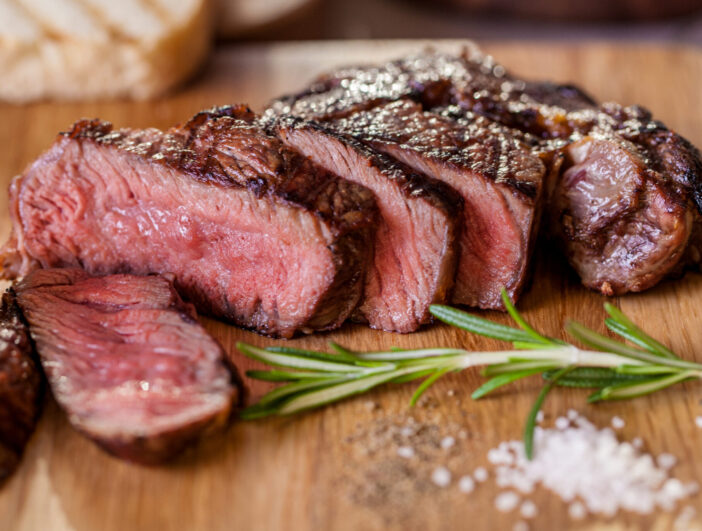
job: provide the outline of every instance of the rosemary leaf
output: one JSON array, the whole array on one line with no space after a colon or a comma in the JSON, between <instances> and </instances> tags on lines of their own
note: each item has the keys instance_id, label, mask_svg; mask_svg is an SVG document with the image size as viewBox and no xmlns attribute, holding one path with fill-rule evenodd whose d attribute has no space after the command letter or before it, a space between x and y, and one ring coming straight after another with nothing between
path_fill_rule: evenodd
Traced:
<instances>
[{"instance_id":1,"label":"rosemary leaf","mask_svg":"<svg viewBox=\"0 0 702 531\"><path fill-rule=\"evenodd\" d=\"M278 387L269 392L259 399L258 405L265 406L305 391L313 390L329 387L347 381L349 381L350 377L342 377L340 378L328 378L313 380L309 380L291 383Z\"/></svg>"},{"instance_id":2,"label":"rosemary leaf","mask_svg":"<svg viewBox=\"0 0 702 531\"><path fill-rule=\"evenodd\" d=\"M480 399L498 388L526 377L541 373L543 369L539 367L534 369L530 369L501 374L492 378L482 385L472 393L471 398L476 399Z\"/></svg>"},{"instance_id":3,"label":"rosemary leaf","mask_svg":"<svg viewBox=\"0 0 702 531\"><path fill-rule=\"evenodd\" d=\"M323 361L319 358L310 358L305 355L297 354L290 352L278 352L261 349L241 342L237 342L236 346L238 350L250 357L258 360L269 365L278 366L288 368L294 368L314 370L329 372L364 372L368 370L362 367L358 367L349 364Z\"/></svg>"},{"instance_id":4,"label":"rosemary leaf","mask_svg":"<svg viewBox=\"0 0 702 531\"><path fill-rule=\"evenodd\" d=\"M576 322L570 321L566 326L566 330L577 339L585 344L605 352L610 352L646 363L654 365L658 364L683 369L698 370L702 370L702 365L678 359L665 358L642 350L630 347L602 335Z\"/></svg>"},{"instance_id":5,"label":"rosemary leaf","mask_svg":"<svg viewBox=\"0 0 702 531\"><path fill-rule=\"evenodd\" d=\"M553 376L552 380L548 381L542 388L527 418L524 431L524 444L525 454L528 460L533 459L533 446L534 432L536 424L536 417L544 402L547 395L552 388L558 381L562 377L575 368L574 366L569 366L561 369Z\"/></svg>"},{"instance_id":6,"label":"rosemary leaf","mask_svg":"<svg viewBox=\"0 0 702 531\"><path fill-rule=\"evenodd\" d=\"M605 310L611 317L604 321L610 329L642 347L654 354L673 359L679 359L679 357L667 347L647 334L635 324L618 308L609 303L604 303ZM612 329L609 324L613 322L617 324L616 329ZM620 331L626 331L625 335Z\"/></svg>"},{"instance_id":7,"label":"rosemary leaf","mask_svg":"<svg viewBox=\"0 0 702 531\"><path fill-rule=\"evenodd\" d=\"M506 374L517 371L534 370L537 372L541 372L549 370L562 368L562 364L556 363L552 361L536 359L534 360L511 360L507 363L489 365L482 370L482 376L496 376Z\"/></svg>"},{"instance_id":8,"label":"rosemary leaf","mask_svg":"<svg viewBox=\"0 0 702 531\"><path fill-rule=\"evenodd\" d=\"M531 327L521 315L513 304L505 288L502 288L501 295L502 300L508 313L517 324L532 338L533 342L549 345L550 344L555 344L558 342L551 338L544 337Z\"/></svg>"},{"instance_id":9,"label":"rosemary leaf","mask_svg":"<svg viewBox=\"0 0 702 531\"><path fill-rule=\"evenodd\" d=\"M637 375L633 374L619 373L614 369L594 367L578 367L559 379L557 383L558 386L579 388L599 388L622 383L640 382L651 378L644 375ZM543 372L543 378L548 381L552 380L557 371L553 370Z\"/></svg>"},{"instance_id":10,"label":"rosemary leaf","mask_svg":"<svg viewBox=\"0 0 702 531\"><path fill-rule=\"evenodd\" d=\"M431 314L440 320L448 324L475 334L509 342L519 341L526 342L534 342L533 338L527 333L519 329L499 324L467 313L448 306L438 305L431 305L430 310Z\"/></svg>"},{"instance_id":11,"label":"rosemary leaf","mask_svg":"<svg viewBox=\"0 0 702 531\"><path fill-rule=\"evenodd\" d=\"M317 359L325 361L330 361L336 363L345 363L354 364L356 360L355 356L351 356L346 351L332 354L323 352L284 346L272 346L264 349L269 352L294 355L312 359Z\"/></svg>"},{"instance_id":12,"label":"rosemary leaf","mask_svg":"<svg viewBox=\"0 0 702 531\"><path fill-rule=\"evenodd\" d=\"M285 382L312 379L328 378L330 376L343 376L345 373L324 373L301 371L258 370L247 370L246 375L251 378L264 381L277 382Z\"/></svg>"},{"instance_id":13,"label":"rosemary leaf","mask_svg":"<svg viewBox=\"0 0 702 531\"><path fill-rule=\"evenodd\" d=\"M446 369L442 369L435 372L424 380L418 387L412 397L410 401L410 406L415 406L417 402L424 392L432 385L442 376L451 370L447 368Z\"/></svg>"},{"instance_id":14,"label":"rosemary leaf","mask_svg":"<svg viewBox=\"0 0 702 531\"><path fill-rule=\"evenodd\" d=\"M651 378L646 381L635 383L628 383L606 387L588 397L588 402L592 403L603 400L617 400L628 399L645 395L658 391L695 376L691 371L683 371L678 373L663 377Z\"/></svg>"}]
</instances>

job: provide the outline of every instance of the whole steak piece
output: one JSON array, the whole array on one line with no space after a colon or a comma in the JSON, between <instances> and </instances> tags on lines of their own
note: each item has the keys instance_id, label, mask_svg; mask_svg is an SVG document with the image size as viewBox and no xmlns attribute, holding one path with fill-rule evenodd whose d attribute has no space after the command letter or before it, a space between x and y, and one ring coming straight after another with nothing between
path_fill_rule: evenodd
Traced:
<instances>
[{"instance_id":1,"label":"whole steak piece","mask_svg":"<svg viewBox=\"0 0 702 531\"><path fill-rule=\"evenodd\" d=\"M11 475L19 463L24 448L35 427L40 412L43 393L43 380L38 363L34 358L33 349L28 330L22 319L13 294L8 292L3 295L0 307L0 483Z\"/></svg>"},{"instance_id":2,"label":"whole steak piece","mask_svg":"<svg viewBox=\"0 0 702 531\"><path fill-rule=\"evenodd\" d=\"M225 352L198 322L193 308L181 300L168 279L160 276L115 275L93 278L81 269L44 269L33 272L13 288L19 305L25 318L55 399L66 412L71 425L109 452L121 458L145 464L157 463L173 457L204 433L225 425L229 418L233 403L241 393L235 369L227 365Z\"/></svg>"},{"instance_id":3,"label":"whole steak piece","mask_svg":"<svg viewBox=\"0 0 702 531\"><path fill-rule=\"evenodd\" d=\"M349 316L361 296L364 268L372 250L372 228L377 211L371 191L325 171L263 131L256 116L244 106L217 109L199 114L183 126L164 132L156 130L114 130L110 124L98 121L80 121L13 182L9 199L14 232L2 252L5 278L15 279L38 267L80 267L93 274L132 273L174 273L177 289L203 312L272 336L290 337L299 332L335 329Z\"/></svg>"}]
</instances>

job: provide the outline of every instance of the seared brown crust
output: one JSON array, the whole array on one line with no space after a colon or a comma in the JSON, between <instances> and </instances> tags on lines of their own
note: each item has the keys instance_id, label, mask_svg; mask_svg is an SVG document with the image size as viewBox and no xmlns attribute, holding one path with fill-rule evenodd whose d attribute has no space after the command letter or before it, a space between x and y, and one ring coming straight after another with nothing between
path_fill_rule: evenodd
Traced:
<instances>
[{"instance_id":1,"label":"seared brown crust","mask_svg":"<svg viewBox=\"0 0 702 531\"><path fill-rule=\"evenodd\" d=\"M509 130L497 123L478 117L462 124L441 115L422 111L422 107L407 100L401 100L364 112L357 112L329 123L331 127L376 146L388 143L400 145L446 165L478 174L493 182L509 187L529 201L533 203L540 190L543 174L543 166L538 158L531 155Z\"/></svg>"},{"instance_id":2,"label":"seared brown crust","mask_svg":"<svg viewBox=\"0 0 702 531\"><path fill-rule=\"evenodd\" d=\"M561 115L571 111L593 108L596 104L592 98L577 87L546 82L527 82L510 75L503 66L476 50L465 48L461 54L440 53L429 50L380 65L341 68L320 77L304 91L277 99L270 104L268 113L280 115L288 114L322 120L334 119L384 103L402 98L410 98L419 102L427 109L456 104L499 123L541 136L550 136L551 122L559 120ZM548 116L534 110L542 104L561 111Z\"/></svg>"},{"instance_id":3,"label":"seared brown crust","mask_svg":"<svg viewBox=\"0 0 702 531\"><path fill-rule=\"evenodd\" d=\"M22 318L13 293L10 291L3 294L0 309L0 483L10 476L17 466L25 446L34 429L40 412L43 393L43 379L34 354L27 327Z\"/></svg>"},{"instance_id":4,"label":"seared brown crust","mask_svg":"<svg viewBox=\"0 0 702 531\"><path fill-rule=\"evenodd\" d=\"M449 186L442 182L418 173L400 162L377 151L352 135L340 131L326 124L293 116L284 116L268 125L279 133L286 129L309 129L319 131L324 134L335 138L362 154L369 164L379 169L387 179L393 181L406 196L419 197L429 202L434 206L445 211L450 218L454 218L460 214L462 207L462 200L459 194Z\"/></svg>"},{"instance_id":5,"label":"seared brown crust","mask_svg":"<svg viewBox=\"0 0 702 531\"><path fill-rule=\"evenodd\" d=\"M132 131L127 129L114 131L110 123L97 120L81 120L65 135L72 139L87 140L115 147L186 173L195 180L222 187L242 187L252 192L258 197L266 197L302 208L320 217L333 226L339 234L367 225L374 215L376 208L372 193L361 186L342 180L318 167L274 138L260 133L260 124L256 115L246 105L212 108L198 113L183 126L173 128L165 133L152 129ZM221 152L229 144L235 146L237 158L247 152L250 164L245 164Z\"/></svg>"}]
</instances>

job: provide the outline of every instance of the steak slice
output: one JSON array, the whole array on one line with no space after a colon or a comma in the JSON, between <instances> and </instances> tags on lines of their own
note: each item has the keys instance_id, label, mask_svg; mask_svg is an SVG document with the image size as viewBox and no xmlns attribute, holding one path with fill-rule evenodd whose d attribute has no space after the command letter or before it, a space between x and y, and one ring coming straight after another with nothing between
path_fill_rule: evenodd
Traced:
<instances>
[{"instance_id":1,"label":"steak slice","mask_svg":"<svg viewBox=\"0 0 702 531\"><path fill-rule=\"evenodd\" d=\"M608 295L645 290L669 275L700 263L699 238L692 235L700 234L702 227L697 191L702 180L702 164L699 152L686 141L660 124L651 120L648 112L636 107L624 108L608 103L595 119L597 123L584 135L575 134L563 150L565 154L562 174L555 185L551 203L553 225L571 263L579 274L584 285Z\"/></svg>"},{"instance_id":2,"label":"steak slice","mask_svg":"<svg viewBox=\"0 0 702 531\"><path fill-rule=\"evenodd\" d=\"M0 309L0 483L10 476L18 465L25 446L33 432L40 413L43 393L43 380L38 364L34 358L33 347L27 329L13 295L8 292L3 295Z\"/></svg>"},{"instance_id":3,"label":"steak slice","mask_svg":"<svg viewBox=\"0 0 702 531\"><path fill-rule=\"evenodd\" d=\"M443 116L423 111L418 103L406 99L377 106L369 110L357 112L332 122L334 128L349 134L416 170L452 186L463 198L464 204L460 242L460 257L452 299L454 303L484 308L504 309L500 294L502 286L506 288L512 300L516 300L523 285L538 224L542 181L545 169L541 161L503 127L479 117L464 125Z\"/></svg>"},{"instance_id":4,"label":"steak slice","mask_svg":"<svg viewBox=\"0 0 702 531\"><path fill-rule=\"evenodd\" d=\"M267 134L259 127L257 117L245 107L228 107L198 114L185 125L164 133L157 130L113 130L111 125L100 121L80 121L12 183L10 197L13 234L3 250L4 278L17 278L37 267L81 267L93 274L126 273L175 273L178 291L194 302L200 311L273 336L290 337L299 331L328 330L339 326L357 305L362 289L364 266L370 255L371 230L377 213L371 191L330 174Z\"/></svg>"},{"instance_id":5,"label":"steak slice","mask_svg":"<svg viewBox=\"0 0 702 531\"><path fill-rule=\"evenodd\" d=\"M91 277L81 269L46 269L33 272L14 288L18 302L26 319L55 399L67 413L71 425L109 452L121 458L145 464L157 463L173 457L205 432L223 426L228 420L233 401L242 391L232 383L239 382L234 368L232 373L225 364L226 356L221 347L197 321L193 307L182 302L168 279L158 276L115 275L103 277Z\"/></svg>"},{"instance_id":6,"label":"steak slice","mask_svg":"<svg viewBox=\"0 0 702 531\"><path fill-rule=\"evenodd\" d=\"M278 120L273 127L281 139L323 167L351 181L361 184L374 192L380 212L380 217L375 238L373 259L366 276L363 298L355 315L355 319L367 322L374 328L405 333L413 331L430 320L429 307L432 303L447 302L456 272L458 225L461 212L461 198L450 188L441 182L412 171L407 167L374 150L348 135L336 132L318 123L289 117Z\"/></svg>"}]
</instances>

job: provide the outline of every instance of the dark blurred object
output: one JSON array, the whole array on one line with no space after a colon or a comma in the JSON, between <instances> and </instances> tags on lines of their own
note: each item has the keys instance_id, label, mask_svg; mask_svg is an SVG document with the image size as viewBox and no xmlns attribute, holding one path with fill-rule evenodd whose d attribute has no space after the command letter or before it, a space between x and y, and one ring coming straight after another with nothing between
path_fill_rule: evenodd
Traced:
<instances>
[{"instance_id":1,"label":"dark blurred object","mask_svg":"<svg viewBox=\"0 0 702 531\"><path fill-rule=\"evenodd\" d=\"M593 0L579 1L557 0L420 0L427 5L443 4L474 13L502 15L508 15L515 18L532 18L571 21L574 19L593 21L653 20L702 12L702 3L698 0Z\"/></svg>"},{"instance_id":2,"label":"dark blurred object","mask_svg":"<svg viewBox=\"0 0 702 531\"><path fill-rule=\"evenodd\" d=\"M305 35L297 35L287 29L298 27L300 23L310 18L311 14L319 4L319 0L217 0L219 10L217 14L217 36L222 39L245 39L270 38L275 35L275 39L296 38L305 38Z\"/></svg>"}]
</instances>

